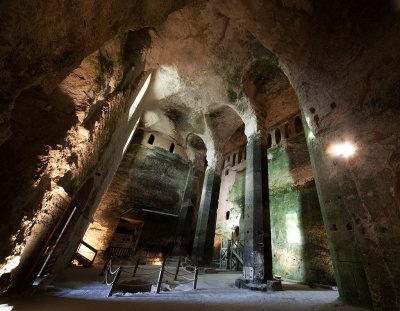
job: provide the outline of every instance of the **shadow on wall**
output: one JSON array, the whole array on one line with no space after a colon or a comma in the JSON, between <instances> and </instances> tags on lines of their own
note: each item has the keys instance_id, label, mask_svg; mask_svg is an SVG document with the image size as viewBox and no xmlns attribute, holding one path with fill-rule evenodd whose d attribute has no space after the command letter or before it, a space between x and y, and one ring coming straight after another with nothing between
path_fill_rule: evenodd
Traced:
<instances>
[{"instance_id":1,"label":"shadow on wall","mask_svg":"<svg viewBox=\"0 0 400 311\"><path fill-rule=\"evenodd\" d=\"M314 179L311 169L310 159L303 130L299 135L292 148L288 147L290 151L294 151L293 156L289 156L289 166L290 172L302 165L309 167L308 176L301 176L305 179L309 179L305 183L297 185L295 189L298 199L298 210L299 228L302 236L301 243L301 256L304 272L304 282L333 285L336 284L331 257L328 245L328 239L324 225L321 212L321 208L319 204L318 196ZM300 149L301 156L296 154L296 149ZM299 126L302 130L301 120L299 117ZM301 163L297 162L299 158L302 159ZM293 175L293 179L297 178Z\"/></svg>"},{"instance_id":2,"label":"shadow on wall","mask_svg":"<svg viewBox=\"0 0 400 311\"><path fill-rule=\"evenodd\" d=\"M336 284L333 270L332 261L328 245L327 236L323 222L314 180L297 189L300 193L300 213L299 217L300 223L300 230L303 236L302 255L305 275L304 277L306 282L313 283L333 285Z\"/></svg>"},{"instance_id":3,"label":"shadow on wall","mask_svg":"<svg viewBox=\"0 0 400 311\"><path fill-rule=\"evenodd\" d=\"M62 143L68 130L78 121L75 115L75 104L69 96L57 89L50 95L46 95L40 89L32 88L25 91L17 98L12 114L12 135L0 148L0 170L3 181L0 191L0 204L3 213L0 222L0 262L4 262L5 257L11 254L16 244L23 243L25 230L20 230L22 221L25 227L29 227L37 211L41 208L41 204L44 194L50 187L51 178L49 170L46 170L49 163L48 155L50 149L58 149L57 144Z\"/></svg>"}]
</instances>

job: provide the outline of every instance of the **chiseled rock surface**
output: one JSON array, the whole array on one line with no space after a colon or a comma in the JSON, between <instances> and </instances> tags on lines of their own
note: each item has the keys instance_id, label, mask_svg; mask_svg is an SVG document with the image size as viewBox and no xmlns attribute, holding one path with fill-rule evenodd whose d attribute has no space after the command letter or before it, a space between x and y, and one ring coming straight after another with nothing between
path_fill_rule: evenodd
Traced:
<instances>
[{"instance_id":1,"label":"chiseled rock surface","mask_svg":"<svg viewBox=\"0 0 400 311\"><path fill-rule=\"evenodd\" d=\"M167 102L176 111L175 107L190 104L190 126L177 122L182 132L208 133L205 143L223 141L232 129L219 133L212 133L213 124L208 116L200 122L194 122L199 114L214 112L223 101L239 112L245 113L249 107L243 104L241 79L247 71L234 65L251 64L252 49L246 43L257 42L274 53L297 95L304 119L308 144L322 210L327 227L336 224L338 231L327 232L334 249L333 257L344 281L340 289L346 301L353 303L359 292L358 284L369 288L374 306L378 309L400 307L399 237L400 233L399 193L400 157L399 71L400 53L398 38L400 23L397 11L390 2L365 1L337 2L332 1L212 0L207 5L193 6L171 15L165 24L150 33L153 48L149 54L148 68L170 69L187 91L156 98L163 106ZM101 4L91 1L66 3L61 0L31 2L10 0L0 3L0 141L1 173L5 182L1 192L2 212L0 262L9 255L25 241L48 192L62 186L71 195L95 169L96 159L102 158L99 167L111 174L118 165L102 162L111 149L125 141L124 125L118 122L124 114L136 83L128 74L129 62L122 64L117 71L111 59L102 63L106 79L99 79L91 65L85 63L85 58L105 46L106 42L128 31L161 24L171 12L185 5L187 1L110 1ZM357 157L348 161L333 160L326 153L326 148L337 139L349 139L357 144ZM354 258L345 247L350 239L360 253ZM251 109L262 115L265 110L253 100ZM95 84L105 80L98 93L92 94ZM100 187L99 196L107 186L105 180ZM348 222L352 223L354 230L345 229ZM354 286L353 272L358 280ZM128 84L118 84L125 78Z\"/></svg>"}]
</instances>

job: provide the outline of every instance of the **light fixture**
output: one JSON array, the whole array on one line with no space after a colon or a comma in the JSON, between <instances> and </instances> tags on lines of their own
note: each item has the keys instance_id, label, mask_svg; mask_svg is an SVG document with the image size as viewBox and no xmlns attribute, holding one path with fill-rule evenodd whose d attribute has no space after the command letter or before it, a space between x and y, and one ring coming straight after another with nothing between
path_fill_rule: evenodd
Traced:
<instances>
[{"instance_id":1,"label":"light fixture","mask_svg":"<svg viewBox=\"0 0 400 311\"><path fill-rule=\"evenodd\" d=\"M340 143L332 144L328 149L328 153L333 156L336 157L348 158L354 155L356 150L356 146L353 144L349 142L342 142L344 143Z\"/></svg>"}]
</instances>

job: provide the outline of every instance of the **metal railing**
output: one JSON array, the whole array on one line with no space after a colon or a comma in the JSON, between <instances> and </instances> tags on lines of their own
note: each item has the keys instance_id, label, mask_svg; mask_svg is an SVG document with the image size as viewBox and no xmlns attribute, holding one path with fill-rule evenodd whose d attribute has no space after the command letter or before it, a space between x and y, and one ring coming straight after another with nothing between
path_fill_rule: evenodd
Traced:
<instances>
[{"instance_id":1,"label":"metal railing","mask_svg":"<svg viewBox=\"0 0 400 311\"><path fill-rule=\"evenodd\" d=\"M243 264L243 250L244 248L240 241L227 240L223 240L221 244L219 263L219 267L222 269L223 268L230 270L239 270Z\"/></svg>"},{"instance_id":2,"label":"metal railing","mask_svg":"<svg viewBox=\"0 0 400 311\"><path fill-rule=\"evenodd\" d=\"M131 279L143 277L147 283L129 284L130 287L140 287L140 288L156 285L156 293L160 293L163 281L167 283L174 281L179 285L191 283L194 290L197 288L197 283L199 270L197 266L183 266L180 257L174 270L167 269L171 267L166 266L166 259L164 258L161 266L156 266L152 267L140 265L140 258L136 260L135 266L120 266L113 271L112 264L112 258L104 265L102 272L104 275L104 284L111 286L107 297L111 297L117 288L119 280L122 274L125 278ZM148 279L157 275L155 282L148 281ZM111 282L109 281L112 275L116 275Z\"/></svg>"}]
</instances>

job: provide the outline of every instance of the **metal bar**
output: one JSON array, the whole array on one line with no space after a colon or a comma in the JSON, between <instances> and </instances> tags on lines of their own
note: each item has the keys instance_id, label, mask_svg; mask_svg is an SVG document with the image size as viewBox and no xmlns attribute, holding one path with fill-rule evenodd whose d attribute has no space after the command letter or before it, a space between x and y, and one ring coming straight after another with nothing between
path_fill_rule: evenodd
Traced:
<instances>
[{"instance_id":1,"label":"metal bar","mask_svg":"<svg viewBox=\"0 0 400 311\"><path fill-rule=\"evenodd\" d=\"M141 210L145 212L160 214L174 217L179 217L179 215L165 212L155 210L143 209Z\"/></svg>"},{"instance_id":2,"label":"metal bar","mask_svg":"<svg viewBox=\"0 0 400 311\"><path fill-rule=\"evenodd\" d=\"M135 277L140 261L140 258L138 258L136 262L135 267L133 272L132 277Z\"/></svg>"},{"instance_id":3,"label":"metal bar","mask_svg":"<svg viewBox=\"0 0 400 311\"><path fill-rule=\"evenodd\" d=\"M121 273L123 269L123 268L124 267L120 266L117 272L117 274L112 284L107 297L111 297L114 290L119 279Z\"/></svg>"},{"instance_id":4,"label":"metal bar","mask_svg":"<svg viewBox=\"0 0 400 311\"><path fill-rule=\"evenodd\" d=\"M67 220L67 221L63 227L63 228L53 246L51 250L47 256L45 261L40 270L38 274L38 276L40 276L48 262L55 249L59 242L62 236L69 224L71 220L77 209L77 207L75 206Z\"/></svg>"},{"instance_id":5,"label":"metal bar","mask_svg":"<svg viewBox=\"0 0 400 311\"><path fill-rule=\"evenodd\" d=\"M160 293L162 280L164 272L165 265L165 261L166 261L164 257L163 261L162 266L161 265L159 276L157 282L157 286L156 293Z\"/></svg>"},{"instance_id":6,"label":"metal bar","mask_svg":"<svg viewBox=\"0 0 400 311\"><path fill-rule=\"evenodd\" d=\"M232 245L232 241L230 240L228 240L228 247L229 253L228 251L229 259L229 270L232 270L232 248L233 250Z\"/></svg>"},{"instance_id":7,"label":"metal bar","mask_svg":"<svg viewBox=\"0 0 400 311\"><path fill-rule=\"evenodd\" d=\"M111 257L103 266L102 270L100 274L100 276L103 276L106 271L108 268L109 263L111 262ZM104 282L105 284L105 281Z\"/></svg>"},{"instance_id":8,"label":"metal bar","mask_svg":"<svg viewBox=\"0 0 400 311\"><path fill-rule=\"evenodd\" d=\"M70 209L70 208L73 204L74 197L72 197L69 201L68 205L62 213L52 231L42 249L36 260L32 266L31 270L30 270L25 279L24 283L31 282L32 277L33 278L33 282L35 277L36 278L38 274L33 274L36 272L34 272L40 262L41 258L43 258L44 254L45 254L49 244L58 228L61 224L64 218L68 213Z\"/></svg>"},{"instance_id":9,"label":"metal bar","mask_svg":"<svg viewBox=\"0 0 400 311\"><path fill-rule=\"evenodd\" d=\"M198 271L198 268L196 265L194 274L193 289L195 290L197 287Z\"/></svg>"},{"instance_id":10,"label":"metal bar","mask_svg":"<svg viewBox=\"0 0 400 311\"><path fill-rule=\"evenodd\" d=\"M174 280L176 281L178 277L180 267L181 263L181 258L180 256L178 262L175 275Z\"/></svg>"}]
</instances>

